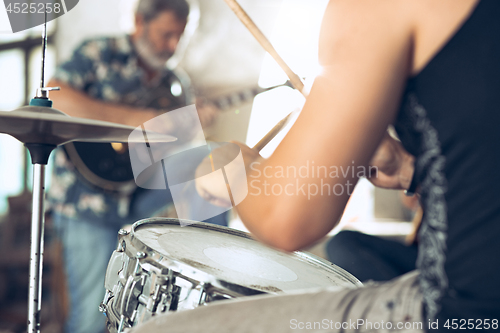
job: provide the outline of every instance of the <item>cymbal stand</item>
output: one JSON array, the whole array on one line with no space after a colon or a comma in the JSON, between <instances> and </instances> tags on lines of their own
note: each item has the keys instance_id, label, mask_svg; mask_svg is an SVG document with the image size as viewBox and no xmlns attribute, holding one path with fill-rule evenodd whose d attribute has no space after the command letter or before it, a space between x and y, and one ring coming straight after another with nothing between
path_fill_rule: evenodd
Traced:
<instances>
[{"instance_id":1,"label":"cymbal stand","mask_svg":"<svg viewBox=\"0 0 500 333\"><path fill-rule=\"evenodd\" d=\"M44 201L45 201L44 190L46 167L51 153L57 146L37 143L25 143L25 147L30 151L33 167L33 194L32 209L30 262L29 277L28 310L27 333L40 333L40 315L42 300L42 280L44 235L45 221L44 217L45 211ZM48 107L52 107L52 102L48 97L49 90L59 90L59 88L46 88L44 83L45 69L45 60L47 44L47 20L45 19L42 38L42 69L41 84L38 90L35 98L31 100L30 105Z\"/></svg>"}]
</instances>

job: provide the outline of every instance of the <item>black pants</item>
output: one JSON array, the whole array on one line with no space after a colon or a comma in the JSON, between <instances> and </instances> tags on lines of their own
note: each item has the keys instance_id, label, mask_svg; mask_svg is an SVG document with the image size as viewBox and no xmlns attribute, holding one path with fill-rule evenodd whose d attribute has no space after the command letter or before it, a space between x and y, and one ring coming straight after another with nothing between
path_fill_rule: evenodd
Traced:
<instances>
[{"instance_id":1,"label":"black pants","mask_svg":"<svg viewBox=\"0 0 500 333\"><path fill-rule=\"evenodd\" d=\"M415 264L417 257L417 245L408 246L399 242L353 231L342 231L332 238L327 245L327 252L329 260L335 264L346 270L363 282L368 280L381 281L387 281L416 269Z\"/></svg>"}]
</instances>

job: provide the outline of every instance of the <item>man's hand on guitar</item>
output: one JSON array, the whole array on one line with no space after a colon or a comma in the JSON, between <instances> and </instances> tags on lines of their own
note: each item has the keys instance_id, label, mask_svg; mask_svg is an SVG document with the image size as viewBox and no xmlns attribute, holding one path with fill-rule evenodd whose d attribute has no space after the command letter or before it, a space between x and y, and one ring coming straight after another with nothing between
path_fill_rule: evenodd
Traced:
<instances>
[{"instance_id":1,"label":"man's hand on guitar","mask_svg":"<svg viewBox=\"0 0 500 333\"><path fill-rule=\"evenodd\" d=\"M219 114L220 110L213 104L208 101L204 98L198 97L196 100L196 106L201 124L203 128L210 127L215 121Z\"/></svg>"}]
</instances>

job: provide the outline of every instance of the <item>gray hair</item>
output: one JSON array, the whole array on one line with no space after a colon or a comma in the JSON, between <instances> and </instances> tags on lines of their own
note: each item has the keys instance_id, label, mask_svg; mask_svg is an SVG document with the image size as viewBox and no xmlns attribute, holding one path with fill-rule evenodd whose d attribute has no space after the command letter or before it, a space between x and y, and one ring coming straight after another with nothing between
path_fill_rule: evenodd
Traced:
<instances>
[{"instance_id":1,"label":"gray hair","mask_svg":"<svg viewBox=\"0 0 500 333\"><path fill-rule=\"evenodd\" d=\"M179 20L187 20L189 13L189 5L186 0L140 0L135 14L142 16L145 22L149 22L157 17L161 13L165 11L172 11L176 16Z\"/></svg>"}]
</instances>

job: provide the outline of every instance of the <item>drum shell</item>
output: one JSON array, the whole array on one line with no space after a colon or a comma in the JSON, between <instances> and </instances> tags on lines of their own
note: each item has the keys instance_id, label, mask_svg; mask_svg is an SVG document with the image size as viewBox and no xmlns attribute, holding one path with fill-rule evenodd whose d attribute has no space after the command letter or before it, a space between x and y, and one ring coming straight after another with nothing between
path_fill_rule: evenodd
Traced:
<instances>
[{"instance_id":1,"label":"drum shell","mask_svg":"<svg viewBox=\"0 0 500 333\"><path fill-rule=\"evenodd\" d=\"M219 300L269 293L273 294L280 293L272 290L265 291L251 288L218 278L186 263L161 254L156 250L146 245L136 237L135 229L154 224L179 226L178 220L157 218L144 220L135 223L130 234L120 230L117 249L113 254L108 265L105 283L106 295L99 309L107 315L108 328L110 332L121 332L126 328L135 326L146 321L152 316L170 311L194 309L198 306ZM191 227L222 232L230 237L242 237L253 241L249 235L240 231L204 223L194 223ZM324 265L325 270L332 269L332 264L308 254L296 251L293 255L300 259L304 258L319 266ZM356 278L339 268L335 266L335 274L340 275L346 286L354 287L362 285Z\"/></svg>"}]
</instances>

